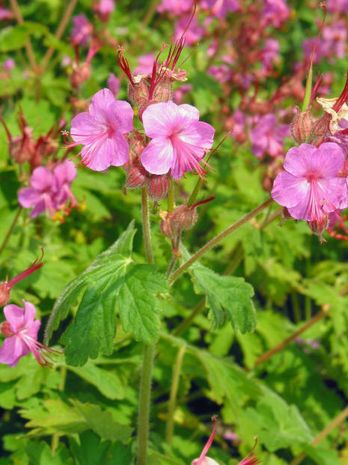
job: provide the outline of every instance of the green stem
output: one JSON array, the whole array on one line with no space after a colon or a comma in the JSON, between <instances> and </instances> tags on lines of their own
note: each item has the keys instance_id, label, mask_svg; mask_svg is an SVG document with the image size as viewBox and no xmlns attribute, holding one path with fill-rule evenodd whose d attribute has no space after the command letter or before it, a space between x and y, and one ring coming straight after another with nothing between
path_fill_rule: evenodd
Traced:
<instances>
[{"instance_id":1,"label":"green stem","mask_svg":"<svg viewBox=\"0 0 348 465\"><path fill-rule=\"evenodd\" d=\"M273 200L271 198L267 199L267 200L227 228L208 242L177 269L171 276L169 280L170 285L173 285L176 280L184 273L187 271L190 266L202 257L202 256L213 248L232 233L242 226L259 213L269 206Z\"/></svg>"},{"instance_id":2,"label":"green stem","mask_svg":"<svg viewBox=\"0 0 348 465\"><path fill-rule=\"evenodd\" d=\"M143 356L143 362L141 372L139 399L138 421L137 444L137 465L147 465L148 442L150 425L150 409L151 395L152 379L153 363L156 349L156 345L144 345ZM143 233L145 253L146 259L148 263L154 263L152 248L148 194L146 188L142 188L142 213Z\"/></svg>"},{"instance_id":3,"label":"green stem","mask_svg":"<svg viewBox=\"0 0 348 465\"><path fill-rule=\"evenodd\" d=\"M0 256L2 252L3 252L7 245L15 228L21 213L23 209L21 208L23 207L19 207L10 226L10 227L5 236L0 246Z\"/></svg>"},{"instance_id":4,"label":"green stem","mask_svg":"<svg viewBox=\"0 0 348 465\"><path fill-rule=\"evenodd\" d=\"M154 263L152 248L151 234L150 223L149 202L148 195L146 187L142 189L142 214L143 230L143 234L145 254L146 259L148 263Z\"/></svg>"},{"instance_id":5,"label":"green stem","mask_svg":"<svg viewBox=\"0 0 348 465\"><path fill-rule=\"evenodd\" d=\"M170 179L169 182L169 187L167 201L167 205L168 212L170 212L174 210L175 206L175 187L173 179Z\"/></svg>"},{"instance_id":6,"label":"green stem","mask_svg":"<svg viewBox=\"0 0 348 465\"><path fill-rule=\"evenodd\" d=\"M188 315L188 317L183 320L175 329L172 333L173 335L177 337L181 335L191 324L194 319L204 310L205 306L205 299L203 298L194 308L192 312Z\"/></svg>"},{"instance_id":7,"label":"green stem","mask_svg":"<svg viewBox=\"0 0 348 465\"><path fill-rule=\"evenodd\" d=\"M170 446L172 443L173 436L174 430L174 418L176 405L176 401L179 384L180 375L186 348L185 344L179 349L178 353L173 371L171 387L169 402L168 407L168 418L166 426L166 441Z\"/></svg>"},{"instance_id":8,"label":"green stem","mask_svg":"<svg viewBox=\"0 0 348 465\"><path fill-rule=\"evenodd\" d=\"M153 364L155 352L155 345L144 345L143 361L140 386L139 399L138 424L138 434L137 461L137 465L147 465L147 460L149 431L150 409L151 396L152 378Z\"/></svg>"}]
</instances>

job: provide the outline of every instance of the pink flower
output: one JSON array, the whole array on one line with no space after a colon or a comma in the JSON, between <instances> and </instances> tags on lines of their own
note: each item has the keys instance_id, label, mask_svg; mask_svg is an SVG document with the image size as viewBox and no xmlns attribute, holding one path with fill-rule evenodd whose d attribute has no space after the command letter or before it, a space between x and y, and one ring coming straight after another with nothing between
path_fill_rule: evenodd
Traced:
<instances>
[{"instance_id":1,"label":"pink flower","mask_svg":"<svg viewBox=\"0 0 348 465\"><path fill-rule=\"evenodd\" d=\"M275 62L279 59L279 50L280 48L278 40L274 39L267 39L265 42L265 46L262 51L261 61L262 65L262 70L265 72L269 71L272 67Z\"/></svg>"},{"instance_id":2,"label":"pink flower","mask_svg":"<svg viewBox=\"0 0 348 465\"><path fill-rule=\"evenodd\" d=\"M9 10L0 6L0 21L2 21L9 20L13 18L13 13Z\"/></svg>"},{"instance_id":3,"label":"pink flower","mask_svg":"<svg viewBox=\"0 0 348 465\"><path fill-rule=\"evenodd\" d=\"M184 84L175 90L173 94L173 99L176 104L181 104L184 99L185 95L190 92L191 92L192 88L193 87L189 84Z\"/></svg>"},{"instance_id":4,"label":"pink flower","mask_svg":"<svg viewBox=\"0 0 348 465\"><path fill-rule=\"evenodd\" d=\"M141 156L141 161L146 170L152 174L165 174L170 171L172 176L177 179L183 176L185 172L196 170L199 174L203 174L203 170L200 163L207 151L212 147L215 131L212 126L204 122L199 122L199 112L195 107L186 104L178 105L172 102L152 104L144 111L142 118L146 135L152 139L145 148Z\"/></svg>"},{"instance_id":5,"label":"pink flower","mask_svg":"<svg viewBox=\"0 0 348 465\"><path fill-rule=\"evenodd\" d=\"M115 97L118 95L120 88L120 81L115 75L111 73L108 78L107 83L109 89Z\"/></svg>"},{"instance_id":6,"label":"pink flower","mask_svg":"<svg viewBox=\"0 0 348 465\"><path fill-rule=\"evenodd\" d=\"M45 212L52 216L65 205L69 199L74 206L76 202L71 190L71 184L76 175L76 170L74 165L70 160L66 160L57 166L52 170L42 166L35 169L32 174L30 181L30 187L21 189L18 196L20 205L25 208L32 208L31 217L36 217Z\"/></svg>"},{"instance_id":7,"label":"pink flower","mask_svg":"<svg viewBox=\"0 0 348 465\"><path fill-rule=\"evenodd\" d=\"M235 12L240 10L240 5L239 0L203 0L202 7L210 10L212 14L221 19L225 17L229 12Z\"/></svg>"},{"instance_id":8,"label":"pink flower","mask_svg":"<svg viewBox=\"0 0 348 465\"><path fill-rule=\"evenodd\" d=\"M5 60L3 64L3 69L6 71L10 71L15 68L15 61L13 59L9 58Z\"/></svg>"},{"instance_id":9,"label":"pink flower","mask_svg":"<svg viewBox=\"0 0 348 465\"><path fill-rule=\"evenodd\" d=\"M222 84L230 81L232 77L233 73L231 67L224 63L219 65L214 65L210 67L209 67L208 71L209 75L213 76L216 80Z\"/></svg>"},{"instance_id":10,"label":"pink flower","mask_svg":"<svg viewBox=\"0 0 348 465\"><path fill-rule=\"evenodd\" d=\"M283 152L283 148L284 138L289 135L289 125L282 125L278 123L274 114L268 114L263 116L262 116L250 133L250 137L252 142L252 150L256 157L261 158L265 155L268 154L273 157L280 156Z\"/></svg>"},{"instance_id":11,"label":"pink flower","mask_svg":"<svg viewBox=\"0 0 348 465\"><path fill-rule=\"evenodd\" d=\"M93 26L88 20L85 15L81 14L73 17L73 28L71 34L71 40L74 45L82 45L82 46L86 45L90 38L93 31Z\"/></svg>"},{"instance_id":12,"label":"pink flower","mask_svg":"<svg viewBox=\"0 0 348 465\"><path fill-rule=\"evenodd\" d=\"M112 166L123 166L128 160L129 145L126 137L126 134L133 130L133 111L129 103L125 101L117 101L110 90L106 88L96 93L93 97L88 112L81 113L74 117L71 124L71 135L76 145L83 145L81 155L83 163L91 169L95 171L103 171Z\"/></svg>"},{"instance_id":13,"label":"pink flower","mask_svg":"<svg viewBox=\"0 0 348 465\"><path fill-rule=\"evenodd\" d=\"M279 27L289 18L290 14L290 10L286 3L286 0L264 0L263 18L267 24L271 24L275 27Z\"/></svg>"},{"instance_id":14,"label":"pink flower","mask_svg":"<svg viewBox=\"0 0 348 465\"><path fill-rule=\"evenodd\" d=\"M332 142L322 143L319 148L309 144L302 144L289 150L284 161L284 169L275 179L272 192L272 196L275 201L288 209L290 215L295 219L308 221L317 230L323 230L326 226L329 213L348 207L348 200L347 181L343 174L346 157L340 146Z\"/></svg>"},{"instance_id":15,"label":"pink flower","mask_svg":"<svg viewBox=\"0 0 348 465\"><path fill-rule=\"evenodd\" d=\"M178 16L182 14L183 13L187 13L192 9L194 2L194 0L162 0L162 1L156 10L161 13L168 12Z\"/></svg>"},{"instance_id":16,"label":"pink flower","mask_svg":"<svg viewBox=\"0 0 348 465\"><path fill-rule=\"evenodd\" d=\"M99 0L96 5L95 4L94 10L101 20L106 22L109 18L110 14L114 11L115 7L115 3L114 0Z\"/></svg>"},{"instance_id":17,"label":"pink flower","mask_svg":"<svg viewBox=\"0 0 348 465\"><path fill-rule=\"evenodd\" d=\"M135 76L136 75L148 75L152 73L153 68L155 60L155 58L154 54L150 53L140 56L138 60L138 65L134 71Z\"/></svg>"},{"instance_id":18,"label":"pink flower","mask_svg":"<svg viewBox=\"0 0 348 465\"><path fill-rule=\"evenodd\" d=\"M196 17L188 15L180 17L176 23L175 28L175 40L180 40L181 37L185 36L185 44L192 45L196 43L203 37L205 30L198 22Z\"/></svg>"},{"instance_id":19,"label":"pink flower","mask_svg":"<svg viewBox=\"0 0 348 465\"><path fill-rule=\"evenodd\" d=\"M13 304L7 305L4 309L4 313L6 321L0 325L0 334L5 335L5 340L3 344L0 348L0 363L6 364L12 367L16 365L21 358L31 352L40 364L44 363L41 351L42 346L37 340L41 322L40 320L35 320L36 309L31 303L24 301L24 309Z\"/></svg>"}]
</instances>

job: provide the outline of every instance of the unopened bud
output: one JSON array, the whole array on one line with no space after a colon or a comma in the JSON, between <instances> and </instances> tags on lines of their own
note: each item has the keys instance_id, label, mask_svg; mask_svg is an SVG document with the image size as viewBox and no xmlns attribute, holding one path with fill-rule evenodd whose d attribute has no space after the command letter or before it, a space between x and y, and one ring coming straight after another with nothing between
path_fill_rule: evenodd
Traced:
<instances>
[{"instance_id":1,"label":"unopened bud","mask_svg":"<svg viewBox=\"0 0 348 465\"><path fill-rule=\"evenodd\" d=\"M4 282L0 284L0 307L7 305L8 302L10 298L10 292L11 288L8 284L7 282Z\"/></svg>"},{"instance_id":2,"label":"unopened bud","mask_svg":"<svg viewBox=\"0 0 348 465\"><path fill-rule=\"evenodd\" d=\"M195 207L185 205L181 205L171 212L162 220L161 225L161 229L164 235L171 238L175 237L183 231L191 229L197 221L198 217L197 212Z\"/></svg>"},{"instance_id":3,"label":"unopened bud","mask_svg":"<svg viewBox=\"0 0 348 465\"><path fill-rule=\"evenodd\" d=\"M91 73L90 64L86 62L78 66L74 69L70 79L71 79L71 83L74 88L79 88L84 82L90 78Z\"/></svg>"},{"instance_id":4,"label":"unopened bud","mask_svg":"<svg viewBox=\"0 0 348 465\"><path fill-rule=\"evenodd\" d=\"M204 459L203 460L197 459L193 460L191 464L192 465L218 465L220 464L213 459L209 457L204 457Z\"/></svg>"},{"instance_id":5,"label":"unopened bud","mask_svg":"<svg viewBox=\"0 0 348 465\"><path fill-rule=\"evenodd\" d=\"M146 170L140 165L134 165L129 168L127 175L126 184L126 188L132 189L144 187L147 181Z\"/></svg>"},{"instance_id":6,"label":"unopened bud","mask_svg":"<svg viewBox=\"0 0 348 465\"><path fill-rule=\"evenodd\" d=\"M164 198L168 195L169 185L169 180L167 176L165 175L154 175L149 178L148 183L148 191L149 195L152 199L156 201L160 200Z\"/></svg>"},{"instance_id":7,"label":"unopened bud","mask_svg":"<svg viewBox=\"0 0 348 465\"><path fill-rule=\"evenodd\" d=\"M314 122L312 116L309 111L301 112L297 107L297 112L292 122L291 127L291 133L296 142L303 143L309 140L311 136Z\"/></svg>"},{"instance_id":8,"label":"unopened bud","mask_svg":"<svg viewBox=\"0 0 348 465\"><path fill-rule=\"evenodd\" d=\"M11 324L6 321L0 324L0 334L6 337L9 337L13 335L13 333L12 329L10 325Z\"/></svg>"}]
</instances>

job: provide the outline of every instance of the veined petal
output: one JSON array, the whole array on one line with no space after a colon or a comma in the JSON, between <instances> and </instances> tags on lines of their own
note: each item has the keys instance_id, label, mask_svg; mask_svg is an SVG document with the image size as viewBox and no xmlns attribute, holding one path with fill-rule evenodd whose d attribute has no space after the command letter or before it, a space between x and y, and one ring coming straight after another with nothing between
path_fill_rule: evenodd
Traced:
<instances>
[{"instance_id":1,"label":"veined petal","mask_svg":"<svg viewBox=\"0 0 348 465\"><path fill-rule=\"evenodd\" d=\"M147 171L153 174L161 175L168 173L171 167L173 160L174 153L172 144L169 139L163 138L156 138L151 141L145 148L142 153L141 158L141 162Z\"/></svg>"},{"instance_id":2,"label":"veined petal","mask_svg":"<svg viewBox=\"0 0 348 465\"><path fill-rule=\"evenodd\" d=\"M3 344L0 348L0 363L6 364L10 366L14 366L18 363L19 359L30 352L29 348L26 345L18 336L12 336L4 340Z\"/></svg>"},{"instance_id":3,"label":"veined petal","mask_svg":"<svg viewBox=\"0 0 348 465\"><path fill-rule=\"evenodd\" d=\"M20 307L16 305L12 304L8 304L10 305L5 306L3 311L7 322L11 325L12 330L15 332L19 331L24 325L25 323L25 317L24 310Z\"/></svg>"},{"instance_id":4,"label":"veined petal","mask_svg":"<svg viewBox=\"0 0 348 465\"><path fill-rule=\"evenodd\" d=\"M178 106L172 102L163 102L159 103L153 104L147 107L142 116L143 123L146 135L152 138L164 138L172 135L173 131L177 125L179 120L181 120L178 110Z\"/></svg>"},{"instance_id":5,"label":"veined petal","mask_svg":"<svg viewBox=\"0 0 348 465\"><path fill-rule=\"evenodd\" d=\"M294 207L303 201L306 197L310 188L310 184L306 180L296 177L289 173L283 171L277 175L273 185L272 193L272 197L276 202L285 207L289 208Z\"/></svg>"},{"instance_id":6,"label":"veined petal","mask_svg":"<svg viewBox=\"0 0 348 465\"><path fill-rule=\"evenodd\" d=\"M185 130L181 131L179 137L182 142L190 144L192 148L196 155L200 158L204 156L204 153L212 147L215 133L215 129L211 125L207 123L198 121L194 121L191 125L188 126Z\"/></svg>"},{"instance_id":7,"label":"veined petal","mask_svg":"<svg viewBox=\"0 0 348 465\"><path fill-rule=\"evenodd\" d=\"M301 144L300 146L291 148L287 153L285 159L284 164L284 168L287 172L296 176L304 176L308 171L308 169L311 165L311 160L315 153L317 149L315 146L308 144Z\"/></svg>"}]
</instances>

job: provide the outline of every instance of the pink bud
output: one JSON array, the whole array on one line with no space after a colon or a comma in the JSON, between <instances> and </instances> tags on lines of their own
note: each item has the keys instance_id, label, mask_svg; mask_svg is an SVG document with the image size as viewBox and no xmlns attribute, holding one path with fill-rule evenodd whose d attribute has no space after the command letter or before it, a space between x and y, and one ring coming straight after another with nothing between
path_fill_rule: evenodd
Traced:
<instances>
[{"instance_id":1,"label":"pink bud","mask_svg":"<svg viewBox=\"0 0 348 465\"><path fill-rule=\"evenodd\" d=\"M147 179L146 172L144 168L140 165L136 164L132 166L131 166L127 174L126 185L127 188L132 189L144 187L146 183Z\"/></svg>"}]
</instances>

